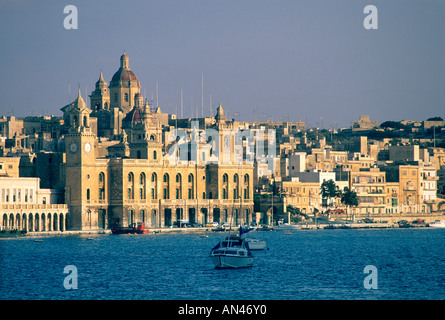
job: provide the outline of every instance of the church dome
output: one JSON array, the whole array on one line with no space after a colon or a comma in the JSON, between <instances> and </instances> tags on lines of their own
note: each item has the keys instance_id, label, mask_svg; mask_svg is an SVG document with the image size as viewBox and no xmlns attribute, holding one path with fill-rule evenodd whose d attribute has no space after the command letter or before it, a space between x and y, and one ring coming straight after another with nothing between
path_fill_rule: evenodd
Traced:
<instances>
[{"instance_id":1,"label":"church dome","mask_svg":"<svg viewBox=\"0 0 445 320\"><path fill-rule=\"evenodd\" d=\"M121 57L120 60L120 67L118 71L113 75L111 82L111 84L116 84L121 81L138 81L138 79L134 73L129 67L129 59L125 52Z\"/></svg>"},{"instance_id":2,"label":"church dome","mask_svg":"<svg viewBox=\"0 0 445 320\"><path fill-rule=\"evenodd\" d=\"M138 81L138 79L134 73L134 72L129 69L122 69L120 68L113 76L111 81L113 82L124 81Z\"/></svg>"},{"instance_id":3,"label":"church dome","mask_svg":"<svg viewBox=\"0 0 445 320\"><path fill-rule=\"evenodd\" d=\"M125 117L122 121L122 124L123 128L128 128L133 126L134 125L142 122L141 119L141 114L139 110L140 109L134 108L129 112L127 113Z\"/></svg>"}]
</instances>

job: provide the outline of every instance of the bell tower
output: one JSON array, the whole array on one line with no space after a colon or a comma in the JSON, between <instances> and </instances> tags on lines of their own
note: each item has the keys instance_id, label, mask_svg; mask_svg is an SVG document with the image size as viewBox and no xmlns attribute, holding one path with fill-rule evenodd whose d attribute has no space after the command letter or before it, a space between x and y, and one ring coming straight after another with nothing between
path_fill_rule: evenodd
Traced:
<instances>
[{"instance_id":1,"label":"bell tower","mask_svg":"<svg viewBox=\"0 0 445 320\"><path fill-rule=\"evenodd\" d=\"M97 154L96 137L91 129L89 116L92 111L87 108L79 89L79 95L75 101L62 109L67 133L65 135L65 178L66 182L65 186L65 198L70 210L69 220L71 228L79 230L84 229L84 209L91 196L91 192L88 187L88 168L93 165L94 166Z\"/></svg>"},{"instance_id":2,"label":"bell tower","mask_svg":"<svg viewBox=\"0 0 445 320\"><path fill-rule=\"evenodd\" d=\"M104 110L109 111L110 107L110 91L109 93L107 82L106 83L104 79L101 71L99 79L96 83L96 87L94 91L92 92L90 96L91 106L91 111L92 109L94 113L100 110Z\"/></svg>"}]
</instances>

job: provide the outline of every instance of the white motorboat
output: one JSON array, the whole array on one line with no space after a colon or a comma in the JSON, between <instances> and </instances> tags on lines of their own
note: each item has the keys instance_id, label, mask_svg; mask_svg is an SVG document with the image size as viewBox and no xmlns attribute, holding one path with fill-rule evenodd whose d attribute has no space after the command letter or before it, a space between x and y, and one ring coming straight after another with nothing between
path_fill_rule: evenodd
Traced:
<instances>
[{"instance_id":1,"label":"white motorboat","mask_svg":"<svg viewBox=\"0 0 445 320\"><path fill-rule=\"evenodd\" d=\"M284 223L282 222L280 220L275 228L277 230L285 230L285 231L301 229L301 225L291 224L287 223Z\"/></svg>"},{"instance_id":2,"label":"white motorboat","mask_svg":"<svg viewBox=\"0 0 445 320\"><path fill-rule=\"evenodd\" d=\"M250 251L251 250L263 250L267 248L267 242L262 240L251 238L245 238L245 239L248 243Z\"/></svg>"},{"instance_id":3,"label":"white motorboat","mask_svg":"<svg viewBox=\"0 0 445 320\"><path fill-rule=\"evenodd\" d=\"M249 248L247 241L239 236L232 236L234 235L228 237L224 240L220 242L212 249L210 253L210 257L216 268L233 268L252 267L254 262L254 258Z\"/></svg>"},{"instance_id":4,"label":"white motorboat","mask_svg":"<svg viewBox=\"0 0 445 320\"><path fill-rule=\"evenodd\" d=\"M439 228L445 228L445 220L437 220L434 222L429 224L430 227Z\"/></svg>"}]
</instances>

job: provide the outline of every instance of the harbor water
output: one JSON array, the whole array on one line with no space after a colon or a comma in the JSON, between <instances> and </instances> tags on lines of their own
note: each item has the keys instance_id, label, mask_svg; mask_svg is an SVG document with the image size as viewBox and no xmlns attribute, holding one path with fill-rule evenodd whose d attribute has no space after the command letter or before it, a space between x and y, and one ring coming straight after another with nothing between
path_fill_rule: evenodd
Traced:
<instances>
[{"instance_id":1,"label":"harbor water","mask_svg":"<svg viewBox=\"0 0 445 320\"><path fill-rule=\"evenodd\" d=\"M281 231L269 231L253 232L246 236L268 241L269 250L254 251L255 261L253 267L237 269L215 269L209 257L210 249L227 234L211 232L208 237L202 237L198 234L180 234L114 235L109 234L43 237L28 237L0 239L0 299L56 299L69 300L73 299L214 300L245 300L370 299L381 300L404 299L420 299L425 300L445 298L445 229L421 228L417 229L317 230L297 230L287 234ZM76 288L66 286L66 278L76 276ZM63 272L67 266L75 267L75 273ZM364 272L366 266L374 266L375 273ZM374 288L365 285L372 274Z\"/></svg>"}]
</instances>

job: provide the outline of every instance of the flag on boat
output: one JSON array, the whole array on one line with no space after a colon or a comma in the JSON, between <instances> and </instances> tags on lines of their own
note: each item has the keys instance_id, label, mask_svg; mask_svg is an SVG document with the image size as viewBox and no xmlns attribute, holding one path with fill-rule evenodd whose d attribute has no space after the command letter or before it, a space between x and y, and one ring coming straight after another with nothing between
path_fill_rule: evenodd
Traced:
<instances>
[{"instance_id":1,"label":"flag on boat","mask_svg":"<svg viewBox=\"0 0 445 320\"><path fill-rule=\"evenodd\" d=\"M251 232L249 231L253 230L253 228L245 227L247 228L240 227L239 231L240 235L241 236L246 233Z\"/></svg>"}]
</instances>

